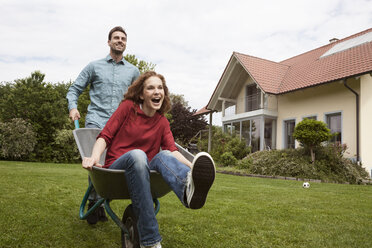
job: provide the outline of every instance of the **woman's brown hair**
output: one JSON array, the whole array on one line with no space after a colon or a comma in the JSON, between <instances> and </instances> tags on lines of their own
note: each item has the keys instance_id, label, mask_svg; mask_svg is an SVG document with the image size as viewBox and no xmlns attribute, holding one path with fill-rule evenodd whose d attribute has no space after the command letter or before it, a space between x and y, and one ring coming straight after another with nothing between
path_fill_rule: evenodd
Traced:
<instances>
[{"instance_id":1,"label":"woman's brown hair","mask_svg":"<svg viewBox=\"0 0 372 248\"><path fill-rule=\"evenodd\" d=\"M162 82L164 91L164 99L161 108L157 111L161 114L165 114L171 109L171 105L170 101L168 88L166 84L165 77L160 74L158 74L154 71L148 71L140 75L138 79L134 81L132 85L129 87L127 92L124 96L124 100L132 100L135 104L139 105L143 103L143 101L140 97L143 93L145 81L151 77L155 76L159 78Z\"/></svg>"}]
</instances>

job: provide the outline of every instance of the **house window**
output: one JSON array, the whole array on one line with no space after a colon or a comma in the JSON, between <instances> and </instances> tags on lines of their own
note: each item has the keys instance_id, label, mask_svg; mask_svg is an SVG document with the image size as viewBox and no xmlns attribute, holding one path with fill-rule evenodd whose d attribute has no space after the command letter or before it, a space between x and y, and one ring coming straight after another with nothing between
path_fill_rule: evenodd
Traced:
<instances>
[{"instance_id":1,"label":"house window","mask_svg":"<svg viewBox=\"0 0 372 248\"><path fill-rule=\"evenodd\" d=\"M243 137L246 142L246 145L249 146L251 146L251 121L249 120L245 120L243 121L242 122L242 139Z\"/></svg>"},{"instance_id":2,"label":"house window","mask_svg":"<svg viewBox=\"0 0 372 248\"><path fill-rule=\"evenodd\" d=\"M250 120L246 120L242 121L241 126L241 136L245 141L247 146L250 146L252 152L259 151L260 149L260 129L261 131L260 124L260 119L252 119Z\"/></svg>"},{"instance_id":3,"label":"house window","mask_svg":"<svg viewBox=\"0 0 372 248\"><path fill-rule=\"evenodd\" d=\"M284 122L284 143L284 148L295 148L295 140L293 136L293 134L295 126L295 120L288 120Z\"/></svg>"},{"instance_id":4,"label":"house window","mask_svg":"<svg viewBox=\"0 0 372 248\"><path fill-rule=\"evenodd\" d=\"M246 112L253 111L259 109L261 104L261 93L260 88L259 90L255 84L254 85L250 85L246 86Z\"/></svg>"},{"instance_id":5,"label":"house window","mask_svg":"<svg viewBox=\"0 0 372 248\"><path fill-rule=\"evenodd\" d=\"M341 121L341 113L332 113L334 114L330 114L326 115L326 120L328 128L330 129L332 134L334 134L334 135L331 140L332 142L341 143L342 138Z\"/></svg>"},{"instance_id":6,"label":"house window","mask_svg":"<svg viewBox=\"0 0 372 248\"><path fill-rule=\"evenodd\" d=\"M275 121L274 119L266 118L265 117L264 124L264 150L269 150L277 148L275 147L276 140L275 129L276 131Z\"/></svg>"},{"instance_id":7,"label":"house window","mask_svg":"<svg viewBox=\"0 0 372 248\"><path fill-rule=\"evenodd\" d=\"M259 119L253 119L251 122L251 142L252 152L255 152L260 150L260 140L261 120Z\"/></svg>"},{"instance_id":8,"label":"house window","mask_svg":"<svg viewBox=\"0 0 372 248\"><path fill-rule=\"evenodd\" d=\"M224 132L230 134L232 134L232 124L230 123L226 123L228 124L224 124Z\"/></svg>"},{"instance_id":9,"label":"house window","mask_svg":"<svg viewBox=\"0 0 372 248\"><path fill-rule=\"evenodd\" d=\"M240 122L235 122L233 123L232 124L232 129L233 127L232 131L232 135L235 136L240 137Z\"/></svg>"},{"instance_id":10,"label":"house window","mask_svg":"<svg viewBox=\"0 0 372 248\"><path fill-rule=\"evenodd\" d=\"M252 152L260 151L262 149L267 150L276 149L276 120L272 118L266 118L260 117L246 120L229 123L224 123L224 132L228 133L234 136L238 137L242 140L245 141L246 145L251 147Z\"/></svg>"}]
</instances>

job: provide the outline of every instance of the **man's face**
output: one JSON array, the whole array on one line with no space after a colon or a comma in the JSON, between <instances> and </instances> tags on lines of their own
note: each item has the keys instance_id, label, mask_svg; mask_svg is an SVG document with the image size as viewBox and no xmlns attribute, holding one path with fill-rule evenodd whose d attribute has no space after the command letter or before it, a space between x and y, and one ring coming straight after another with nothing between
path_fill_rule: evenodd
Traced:
<instances>
[{"instance_id":1,"label":"man's face","mask_svg":"<svg viewBox=\"0 0 372 248\"><path fill-rule=\"evenodd\" d=\"M119 31L115 31L111 36L111 40L108 41L108 45L109 45L112 52L117 54L121 54L125 51L126 47L127 38L125 34L124 33Z\"/></svg>"}]
</instances>

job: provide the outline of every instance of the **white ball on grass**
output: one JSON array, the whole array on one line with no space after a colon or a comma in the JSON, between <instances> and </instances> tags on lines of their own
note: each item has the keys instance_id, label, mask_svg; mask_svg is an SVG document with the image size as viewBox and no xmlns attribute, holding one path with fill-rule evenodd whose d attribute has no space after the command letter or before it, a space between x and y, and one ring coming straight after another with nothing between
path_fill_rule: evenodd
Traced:
<instances>
[{"instance_id":1,"label":"white ball on grass","mask_svg":"<svg viewBox=\"0 0 372 248\"><path fill-rule=\"evenodd\" d=\"M304 182L303 184L303 188L310 188L310 183L308 182Z\"/></svg>"}]
</instances>

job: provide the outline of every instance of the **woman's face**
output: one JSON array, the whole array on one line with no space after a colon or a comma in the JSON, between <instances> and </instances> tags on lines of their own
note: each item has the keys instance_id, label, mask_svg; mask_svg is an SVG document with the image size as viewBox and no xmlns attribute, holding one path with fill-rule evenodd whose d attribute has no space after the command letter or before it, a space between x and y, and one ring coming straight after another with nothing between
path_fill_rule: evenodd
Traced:
<instances>
[{"instance_id":1,"label":"woman's face","mask_svg":"<svg viewBox=\"0 0 372 248\"><path fill-rule=\"evenodd\" d=\"M142 108L145 114L149 116L153 116L156 112L158 110L161 108L164 98L164 92L163 83L160 78L156 76L152 76L145 81L142 95L139 97L143 100L143 104Z\"/></svg>"}]
</instances>

